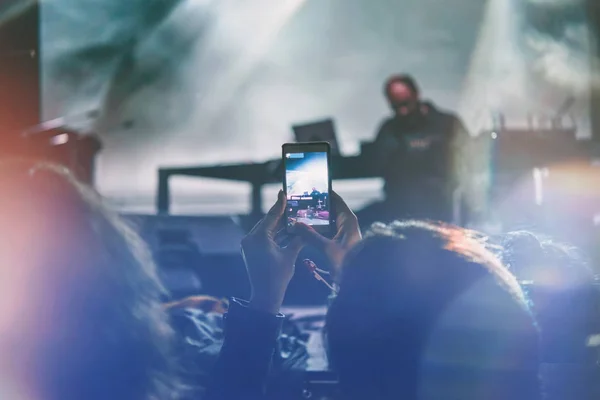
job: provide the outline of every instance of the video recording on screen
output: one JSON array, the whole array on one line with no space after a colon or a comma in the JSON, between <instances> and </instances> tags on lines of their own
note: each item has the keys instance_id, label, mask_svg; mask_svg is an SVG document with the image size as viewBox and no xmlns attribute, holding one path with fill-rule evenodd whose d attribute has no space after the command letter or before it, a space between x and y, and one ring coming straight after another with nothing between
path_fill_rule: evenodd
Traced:
<instances>
[{"instance_id":1,"label":"video recording on screen","mask_svg":"<svg viewBox=\"0 0 600 400\"><path fill-rule=\"evenodd\" d=\"M327 152L306 152L304 153L287 153L285 156L286 172L287 214L288 227L298 222L314 226L320 226L329 225L329 185Z\"/></svg>"}]
</instances>

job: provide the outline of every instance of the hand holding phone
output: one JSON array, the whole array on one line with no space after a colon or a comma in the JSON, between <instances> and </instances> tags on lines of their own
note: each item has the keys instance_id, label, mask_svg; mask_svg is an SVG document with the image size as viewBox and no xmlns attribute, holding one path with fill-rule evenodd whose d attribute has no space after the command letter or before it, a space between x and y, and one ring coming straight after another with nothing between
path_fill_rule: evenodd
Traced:
<instances>
[{"instance_id":1,"label":"hand holding phone","mask_svg":"<svg viewBox=\"0 0 600 400\"><path fill-rule=\"evenodd\" d=\"M337 218L336 223L335 234L333 238L329 239L319 234L311 227L300 224L296 226L295 231L296 235L300 237L307 243L323 251L328 258L331 264L331 268L330 272L335 283L339 283L343 261L350 250L360 242L362 238L358 221L356 216L350 209L341 197L334 192L331 193L332 204L336 211Z\"/></svg>"},{"instance_id":2,"label":"hand holding phone","mask_svg":"<svg viewBox=\"0 0 600 400\"><path fill-rule=\"evenodd\" d=\"M311 142L307 143L287 143L282 146L282 156L285 171L283 184L287 202L285 213L287 232L292 232L292 227L298 222L302 223L311 227L322 235L330 235L335 227L334 211L331 204L330 145L325 142Z\"/></svg>"},{"instance_id":3,"label":"hand holding phone","mask_svg":"<svg viewBox=\"0 0 600 400\"><path fill-rule=\"evenodd\" d=\"M294 237L287 245L282 247L276 238L285 212L286 202L284 194L280 191L277 201L266 215L242 241L242 254L250 282L252 291L249 307L275 314L278 312L284 298L287 287L294 274L296 260L300 251L304 245L304 240L298 236Z\"/></svg>"}]
</instances>

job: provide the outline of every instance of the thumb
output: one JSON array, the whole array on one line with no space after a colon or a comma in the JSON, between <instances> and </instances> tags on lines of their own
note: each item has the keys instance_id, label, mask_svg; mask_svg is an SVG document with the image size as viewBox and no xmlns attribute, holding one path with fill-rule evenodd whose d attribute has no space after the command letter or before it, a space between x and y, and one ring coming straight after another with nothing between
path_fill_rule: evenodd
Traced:
<instances>
[{"instance_id":1,"label":"thumb","mask_svg":"<svg viewBox=\"0 0 600 400\"><path fill-rule=\"evenodd\" d=\"M311 227L302 223L296 223L293 228L293 233L308 243L315 247L319 249L323 249L329 244L329 240L317 232Z\"/></svg>"}]
</instances>

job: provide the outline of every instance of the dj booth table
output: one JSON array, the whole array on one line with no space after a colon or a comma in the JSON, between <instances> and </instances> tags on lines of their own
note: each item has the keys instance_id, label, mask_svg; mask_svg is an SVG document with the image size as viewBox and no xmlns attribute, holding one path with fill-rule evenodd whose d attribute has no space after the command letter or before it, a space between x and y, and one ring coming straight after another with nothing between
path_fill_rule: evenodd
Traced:
<instances>
[{"instance_id":1,"label":"dj booth table","mask_svg":"<svg viewBox=\"0 0 600 400\"><path fill-rule=\"evenodd\" d=\"M282 163L279 159L260 163L252 163L189 167L171 167L159 168L158 175L157 209L159 214L168 214L170 207L170 196L169 179L173 176L188 176L219 179L250 183L252 187L251 198L251 215L256 216L261 215L263 211L262 198L261 194L263 185L271 183L282 183L283 173ZM331 168L332 180L339 180L381 177L374 165L373 159L362 156L345 157L341 156L332 156Z\"/></svg>"}]
</instances>

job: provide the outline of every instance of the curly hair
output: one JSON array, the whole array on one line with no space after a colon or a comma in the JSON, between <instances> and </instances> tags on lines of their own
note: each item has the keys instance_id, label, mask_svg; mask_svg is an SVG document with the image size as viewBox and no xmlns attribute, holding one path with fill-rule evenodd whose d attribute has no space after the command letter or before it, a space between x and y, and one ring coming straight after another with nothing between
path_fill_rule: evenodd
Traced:
<instances>
[{"instance_id":1,"label":"curly hair","mask_svg":"<svg viewBox=\"0 0 600 400\"><path fill-rule=\"evenodd\" d=\"M528 231L512 231L502 237L501 257L503 261L522 282L532 301L532 307L541 330L543 361L550 363L570 363L593 364L598 361L596 351L587 344L590 338L600 333L600 293L594 284L594 274L583 254L574 247Z\"/></svg>"},{"instance_id":2,"label":"curly hair","mask_svg":"<svg viewBox=\"0 0 600 400\"><path fill-rule=\"evenodd\" d=\"M175 362L170 358L173 333L161 304L161 298L165 293L150 253L143 241L117 214L106 207L98 194L89 187L77 181L67 169L56 165L25 160L13 160L0 163L0 230L3 240L0 246L3 274L0 293L3 304L18 309L20 319L12 318L9 307L0 308L0 326L7 334L0 337L0 347L14 362L7 374L18 375L35 386L47 399L98 399L117 398L147 400L177 398L178 386Z\"/></svg>"},{"instance_id":3,"label":"curly hair","mask_svg":"<svg viewBox=\"0 0 600 400\"><path fill-rule=\"evenodd\" d=\"M338 296L332 303L327 316L327 330L330 361L339 374L342 391L351 398L363 398L369 393L378 398L437 398L536 399L541 394L538 376L538 334L523 293L514 277L489 250L481 235L457 227L422 221L406 221L389 224L376 224L367 232L363 241L347 256L342 271Z\"/></svg>"}]
</instances>

